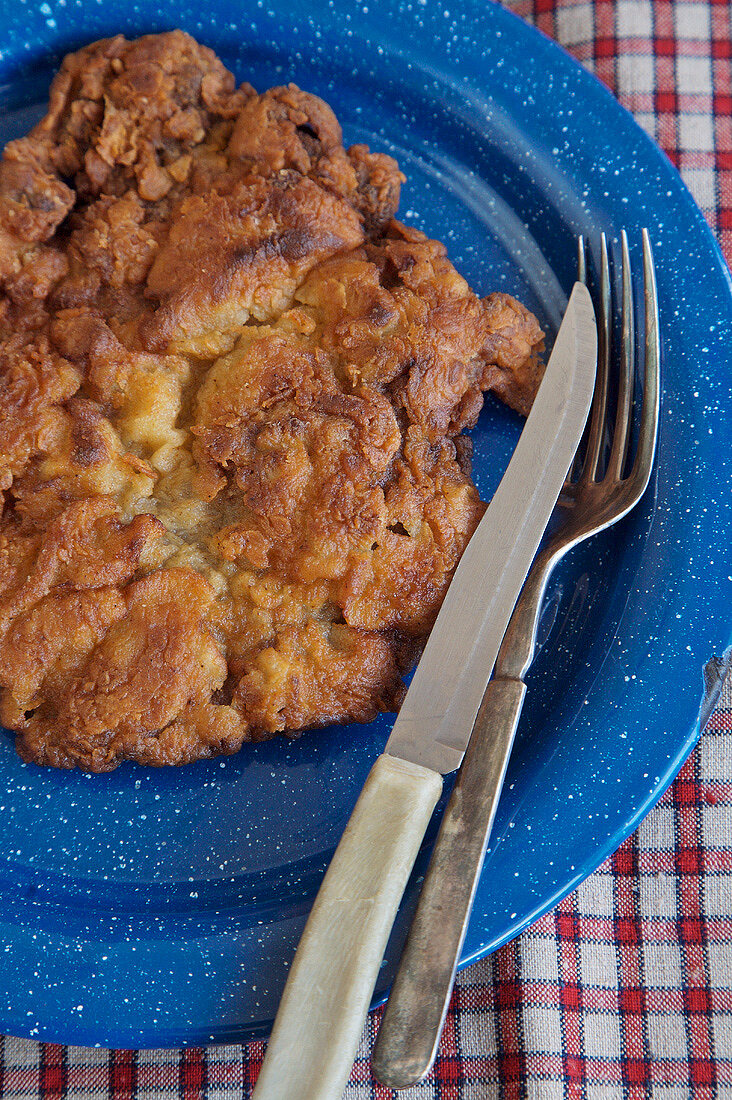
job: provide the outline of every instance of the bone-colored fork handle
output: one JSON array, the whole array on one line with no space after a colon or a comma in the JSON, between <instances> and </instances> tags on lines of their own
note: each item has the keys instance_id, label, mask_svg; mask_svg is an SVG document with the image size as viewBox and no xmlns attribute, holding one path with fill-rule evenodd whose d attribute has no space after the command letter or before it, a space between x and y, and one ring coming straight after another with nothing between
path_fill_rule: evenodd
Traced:
<instances>
[{"instance_id":1,"label":"bone-colored fork handle","mask_svg":"<svg viewBox=\"0 0 732 1100\"><path fill-rule=\"evenodd\" d=\"M448 804L381 1026L374 1051L373 1066L377 1079L391 1088L405 1088L418 1082L429 1070L435 1057L476 888L526 690L524 682L517 679L495 679L489 684L470 739L466 755Z\"/></svg>"}]
</instances>

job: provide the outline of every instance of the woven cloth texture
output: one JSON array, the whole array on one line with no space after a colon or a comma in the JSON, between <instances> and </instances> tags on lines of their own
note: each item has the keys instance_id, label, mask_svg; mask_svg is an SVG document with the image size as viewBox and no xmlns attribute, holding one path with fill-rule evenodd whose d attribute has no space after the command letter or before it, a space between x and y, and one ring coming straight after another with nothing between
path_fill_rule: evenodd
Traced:
<instances>
[{"instance_id":1,"label":"woven cloth texture","mask_svg":"<svg viewBox=\"0 0 732 1100\"><path fill-rule=\"evenodd\" d=\"M420 1085L398 1094L379 1086L370 1075L370 1055L381 1012L369 1016L345 1100L495 1100L732 1100L732 684L728 683L699 744L670 789L634 835L575 892L510 945L459 974L434 1072ZM728 0L598 0L594 3L571 0L516 0L508 6L555 39L605 82L675 163L717 235L728 262L732 259L732 12ZM181 1051L108 1051L66 1047L0 1037L0 1096L5 1100L104 1100L155 1100L166 1097L236 1100L249 1097L263 1056L264 1043Z\"/></svg>"}]
</instances>

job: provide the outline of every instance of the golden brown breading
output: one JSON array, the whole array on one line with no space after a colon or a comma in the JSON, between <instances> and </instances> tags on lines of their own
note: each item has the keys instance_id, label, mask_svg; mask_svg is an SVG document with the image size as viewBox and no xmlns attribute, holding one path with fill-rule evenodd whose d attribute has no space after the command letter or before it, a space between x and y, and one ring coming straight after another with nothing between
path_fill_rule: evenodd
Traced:
<instances>
[{"instance_id":1,"label":"golden brown breading","mask_svg":"<svg viewBox=\"0 0 732 1100\"><path fill-rule=\"evenodd\" d=\"M53 349L44 333L7 332L0 345L0 489L9 489L13 479L23 474L34 456L42 452L49 453L54 450L63 419L62 403L76 392L81 382L80 373Z\"/></svg>"},{"instance_id":2,"label":"golden brown breading","mask_svg":"<svg viewBox=\"0 0 732 1100\"><path fill-rule=\"evenodd\" d=\"M402 177L395 160L359 145L344 149L339 123L328 105L290 84L258 95L246 83L239 88L212 52L179 31L128 41L119 35L67 56L51 88L49 112L28 136L8 145L0 165L0 488L5 495L0 531L0 719L13 730L24 760L105 772L126 758L150 765L178 764L240 749L241 743L337 721L366 721L401 702L405 674L425 640L459 558L485 507L469 477L468 437L488 390L526 414L540 380L542 333L532 315L504 293L479 299L450 264L443 246L394 220Z\"/></svg>"},{"instance_id":3,"label":"golden brown breading","mask_svg":"<svg viewBox=\"0 0 732 1100\"><path fill-rule=\"evenodd\" d=\"M199 575L188 570L160 569L128 585L123 594L125 613L115 616L91 653L57 693L52 716L41 708L31 716L18 740L18 750L24 758L58 764L55 755L60 747L70 763L82 763L99 772L114 767L119 758L139 756L139 749L177 719L189 706L206 703L226 678L226 662L203 619L214 594L209 584Z\"/></svg>"},{"instance_id":4,"label":"golden brown breading","mask_svg":"<svg viewBox=\"0 0 732 1100\"><path fill-rule=\"evenodd\" d=\"M4 688L0 712L3 724L16 729L26 728L34 710L42 705L44 696L55 700L72 674L82 667L86 658L106 633L111 624L126 613L125 599L116 587L105 587L88 591L57 592L43 597L26 611L16 616L0 641L0 663L11 671L3 678Z\"/></svg>"},{"instance_id":5,"label":"golden brown breading","mask_svg":"<svg viewBox=\"0 0 732 1100\"><path fill-rule=\"evenodd\" d=\"M236 333L250 318L255 321L268 320L286 308L304 275L323 259L361 243L364 233L356 210L306 177L272 181L261 178L238 182L231 194L192 195L179 202L173 211L169 234L157 254L147 278L147 294L159 305L140 327L140 337L144 346L154 350L173 349L208 358L230 347Z\"/></svg>"},{"instance_id":6,"label":"golden brown breading","mask_svg":"<svg viewBox=\"0 0 732 1100\"><path fill-rule=\"evenodd\" d=\"M369 722L380 710L389 709L401 696L403 686L400 677L400 651L387 632L358 630L348 625L312 619L299 626L280 628L272 645L259 650L248 659L236 663L238 683L231 704L247 716L252 737L258 739L284 729L295 730L343 721Z\"/></svg>"}]
</instances>

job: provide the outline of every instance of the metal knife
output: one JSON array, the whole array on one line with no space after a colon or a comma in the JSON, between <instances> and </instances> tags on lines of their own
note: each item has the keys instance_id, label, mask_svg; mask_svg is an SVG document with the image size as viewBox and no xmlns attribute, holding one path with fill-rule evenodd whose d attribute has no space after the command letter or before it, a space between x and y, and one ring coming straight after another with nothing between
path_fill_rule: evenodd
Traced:
<instances>
[{"instance_id":1,"label":"metal knife","mask_svg":"<svg viewBox=\"0 0 732 1100\"><path fill-rule=\"evenodd\" d=\"M504 477L461 558L383 754L375 761L322 883L290 969L274 1028L251 1100L340 1100L351 1070L368 1007L396 912L442 787L442 776L460 766L505 629L581 438L593 394L596 364L596 329L594 311L587 288L575 283L542 383Z\"/></svg>"}]
</instances>

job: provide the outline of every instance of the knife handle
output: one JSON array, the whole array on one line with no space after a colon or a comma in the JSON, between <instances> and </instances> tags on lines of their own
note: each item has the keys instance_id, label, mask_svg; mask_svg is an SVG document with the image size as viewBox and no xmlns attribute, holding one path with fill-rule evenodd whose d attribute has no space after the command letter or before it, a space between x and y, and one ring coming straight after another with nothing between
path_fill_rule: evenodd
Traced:
<instances>
[{"instance_id":1,"label":"knife handle","mask_svg":"<svg viewBox=\"0 0 732 1100\"><path fill-rule=\"evenodd\" d=\"M405 1088L418 1082L432 1067L444 1021L467 925L526 690L523 680L498 678L490 682L476 720L466 754L444 816L375 1045L372 1064L377 1080L392 1088Z\"/></svg>"},{"instance_id":2,"label":"knife handle","mask_svg":"<svg viewBox=\"0 0 732 1100\"><path fill-rule=\"evenodd\" d=\"M340 1100L351 1071L365 1019L394 919L428 824L442 789L442 776L432 770L383 754L374 764L324 878L292 963L264 1060L251 1100Z\"/></svg>"}]
</instances>

